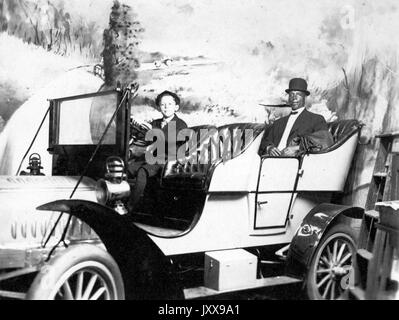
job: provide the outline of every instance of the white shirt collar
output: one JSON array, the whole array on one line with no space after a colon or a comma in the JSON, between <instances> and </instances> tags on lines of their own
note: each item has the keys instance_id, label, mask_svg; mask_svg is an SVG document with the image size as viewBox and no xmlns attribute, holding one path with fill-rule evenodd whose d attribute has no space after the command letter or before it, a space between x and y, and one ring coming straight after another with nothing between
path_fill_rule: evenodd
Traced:
<instances>
[{"instance_id":1,"label":"white shirt collar","mask_svg":"<svg viewBox=\"0 0 399 320\"><path fill-rule=\"evenodd\" d=\"M175 114L170 117L168 118L164 118L163 117L162 122L169 123L175 116Z\"/></svg>"},{"instance_id":2,"label":"white shirt collar","mask_svg":"<svg viewBox=\"0 0 399 320\"><path fill-rule=\"evenodd\" d=\"M295 110L291 110L291 112L293 111L297 111L297 113L295 114L290 114L290 116L297 117L305 110L305 107L303 107Z\"/></svg>"}]
</instances>

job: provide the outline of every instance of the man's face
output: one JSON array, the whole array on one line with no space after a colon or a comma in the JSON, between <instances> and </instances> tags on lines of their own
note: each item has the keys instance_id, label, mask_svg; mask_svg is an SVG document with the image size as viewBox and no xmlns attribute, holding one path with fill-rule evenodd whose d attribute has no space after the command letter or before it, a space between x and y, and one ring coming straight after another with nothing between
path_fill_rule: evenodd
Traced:
<instances>
[{"instance_id":1,"label":"man's face","mask_svg":"<svg viewBox=\"0 0 399 320\"><path fill-rule=\"evenodd\" d=\"M177 106L173 97L169 95L166 95L161 98L159 105L160 110L164 117L164 118L168 118L174 115L174 114L179 108L178 104Z\"/></svg>"},{"instance_id":2,"label":"man's face","mask_svg":"<svg viewBox=\"0 0 399 320\"><path fill-rule=\"evenodd\" d=\"M305 103L306 95L304 92L300 91L290 91L289 93L288 104L291 106L292 110L296 110L305 106Z\"/></svg>"}]
</instances>

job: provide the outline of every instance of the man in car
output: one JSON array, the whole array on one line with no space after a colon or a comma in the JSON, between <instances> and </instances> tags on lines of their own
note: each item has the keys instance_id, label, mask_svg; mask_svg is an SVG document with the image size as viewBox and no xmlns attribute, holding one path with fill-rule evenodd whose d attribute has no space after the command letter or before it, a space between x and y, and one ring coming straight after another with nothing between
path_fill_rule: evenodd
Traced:
<instances>
[{"instance_id":1,"label":"man in car","mask_svg":"<svg viewBox=\"0 0 399 320\"><path fill-rule=\"evenodd\" d=\"M309 141L319 144L320 149L325 148L333 143L333 139L331 134L328 130L326 122L322 115L315 114L306 110L305 105L306 98L310 93L307 89L307 82L301 78L292 78L289 83L289 88L285 90L288 94L288 103L291 108L290 115L280 118L273 123L268 133L263 136L259 150L259 155L280 156L295 156L300 152L301 146L300 139L306 138Z\"/></svg>"},{"instance_id":2,"label":"man in car","mask_svg":"<svg viewBox=\"0 0 399 320\"><path fill-rule=\"evenodd\" d=\"M177 134L183 129L187 128L186 122L177 116L176 113L180 107L180 98L175 93L168 91L164 91L155 98L155 103L162 115L162 118L153 120L147 127L154 129L159 129L163 132L165 147L165 154L157 155L157 158L167 161L168 157L176 158L176 151L178 147L177 142ZM133 207L137 204L141 197L147 184L149 178L158 177L162 170L164 163L147 164L142 162L138 166L136 182L132 195L130 203ZM169 130L170 125L172 130Z\"/></svg>"}]
</instances>

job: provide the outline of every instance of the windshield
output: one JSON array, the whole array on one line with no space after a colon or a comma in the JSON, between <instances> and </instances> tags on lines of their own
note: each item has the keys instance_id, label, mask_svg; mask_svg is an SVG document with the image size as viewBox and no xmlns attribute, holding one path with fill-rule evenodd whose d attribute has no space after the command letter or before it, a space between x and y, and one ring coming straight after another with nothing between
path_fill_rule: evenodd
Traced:
<instances>
[{"instance_id":1,"label":"windshield","mask_svg":"<svg viewBox=\"0 0 399 320\"><path fill-rule=\"evenodd\" d=\"M69 99L59 100L58 104L59 108L58 139L58 144L63 145L90 145L98 143L117 106L117 101L118 97L116 92L105 95L75 99ZM116 119L114 119L103 140L102 144L116 144Z\"/></svg>"}]
</instances>

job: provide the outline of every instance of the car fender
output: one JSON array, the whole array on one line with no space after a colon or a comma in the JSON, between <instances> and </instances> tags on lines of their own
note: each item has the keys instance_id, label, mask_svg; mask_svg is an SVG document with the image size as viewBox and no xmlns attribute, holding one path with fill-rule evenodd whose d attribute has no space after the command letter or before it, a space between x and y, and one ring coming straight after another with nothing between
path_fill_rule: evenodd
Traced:
<instances>
[{"instance_id":1,"label":"car fender","mask_svg":"<svg viewBox=\"0 0 399 320\"><path fill-rule=\"evenodd\" d=\"M176 278L176 274L173 265L149 237L146 232L137 227L132 220L129 215L119 215L117 212L110 208L94 202L83 200L57 200L37 207L38 210L51 211L58 211L68 213L78 218L86 223L96 232L108 251L118 264L124 280L126 299L149 299L156 298L158 299L175 297L179 298L182 291Z\"/></svg>"},{"instance_id":2,"label":"car fender","mask_svg":"<svg viewBox=\"0 0 399 320\"><path fill-rule=\"evenodd\" d=\"M330 225L331 225L336 221L339 216L344 216L356 219L361 219L364 212L364 208L335 204L324 203L315 207L306 215L292 240L287 254L286 273L291 276L304 278L312 260L313 256L320 241Z\"/></svg>"}]
</instances>

